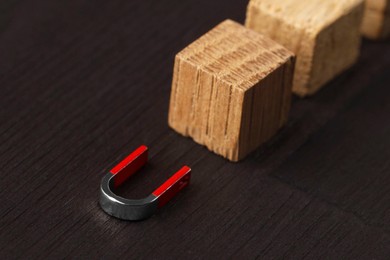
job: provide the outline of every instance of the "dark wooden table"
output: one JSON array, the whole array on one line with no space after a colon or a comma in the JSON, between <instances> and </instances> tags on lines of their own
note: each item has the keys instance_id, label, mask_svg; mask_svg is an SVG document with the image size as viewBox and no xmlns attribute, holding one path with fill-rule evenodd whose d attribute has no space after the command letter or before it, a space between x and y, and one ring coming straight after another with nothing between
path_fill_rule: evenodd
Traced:
<instances>
[{"instance_id":1,"label":"dark wooden table","mask_svg":"<svg viewBox=\"0 0 390 260\"><path fill-rule=\"evenodd\" d=\"M240 163L232 164L169 129L167 125L167 114L174 54L227 17L244 22L247 1L198 0L174 1L99 1L7 0L0 3L0 84L1 88L0 135L1 193L0 258L131 258L230 258L390 259L390 41L363 42L361 58L356 66L336 79L314 97L305 99L294 99L289 123L274 139ZM120 190L123 196L139 198L148 194L183 164L189 164L193 170L192 185L150 219L142 222L126 222L109 217L98 206L99 183L104 174L115 164L140 144L149 145L151 153L151 163Z\"/></svg>"}]
</instances>

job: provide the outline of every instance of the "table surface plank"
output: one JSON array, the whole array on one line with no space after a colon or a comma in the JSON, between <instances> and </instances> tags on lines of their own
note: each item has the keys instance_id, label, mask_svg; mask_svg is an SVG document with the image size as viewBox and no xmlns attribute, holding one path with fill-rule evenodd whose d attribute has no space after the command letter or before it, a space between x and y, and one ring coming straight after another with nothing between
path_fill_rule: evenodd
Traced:
<instances>
[{"instance_id":1,"label":"table surface plank","mask_svg":"<svg viewBox=\"0 0 390 260\"><path fill-rule=\"evenodd\" d=\"M162 1L96 1L8 0L0 3L0 78L1 90L0 131L1 197L0 258L120 258L227 258L299 258L386 259L390 254L390 74L390 41L363 41L361 57L355 66L338 77L312 98L294 99L288 125L273 139L240 163L230 163L169 129L167 125L167 115L174 54L227 17L243 23L247 1L172 0ZM182 165L189 164L193 170L191 185L150 219L139 222L125 222L107 216L98 206L99 182L106 172L141 143L150 147L150 164L118 191L124 196L140 198L149 193Z\"/></svg>"}]
</instances>

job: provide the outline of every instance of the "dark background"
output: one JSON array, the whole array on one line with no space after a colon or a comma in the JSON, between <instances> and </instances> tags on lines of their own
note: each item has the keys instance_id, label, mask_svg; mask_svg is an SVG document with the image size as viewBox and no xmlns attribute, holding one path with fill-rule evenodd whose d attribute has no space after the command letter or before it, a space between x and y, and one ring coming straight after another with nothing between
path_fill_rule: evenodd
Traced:
<instances>
[{"instance_id":1,"label":"dark background","mask_svg":"<svg viewBox=\"0 0 390 260\"><path fill-rule=\"evenodd\" d=\"M137 258L210 258L219 257L280 258L387 259L390 254L390 42L363 41L361 60L352 69L337 78L312 98L294 100L288 125L271 141L239 164L230 163L169 129L166 125L174 54L226 18L244 22L247 1L206 0L122 1L98 1L8 0L0 3L0 144L1 193L0 214L0 258L108 257ZM104 173L142 143L150 147L150 164L120 190L120 194L138 199L148 194L185 163L193 168L192 184L150 219L140 222L126 222L109 217L98 206L99 185Z\"/></svg>"}]
</instances>

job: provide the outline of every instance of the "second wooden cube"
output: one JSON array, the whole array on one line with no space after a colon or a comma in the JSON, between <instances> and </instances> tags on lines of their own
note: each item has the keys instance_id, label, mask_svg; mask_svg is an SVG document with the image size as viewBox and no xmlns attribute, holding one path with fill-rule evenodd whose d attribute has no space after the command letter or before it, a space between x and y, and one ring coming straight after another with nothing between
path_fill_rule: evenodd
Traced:
<instances>
[{"instance_id":1,"label":"second wooden cube","mask_svg":"<svg viewBox=\"0 0 390 260\"><path fill-rule=\"evenodd\" d=\"M366 4L364 17L362 27L362 32L365 37L372 39L379 39L388 37L390 34L390 0L366 0Z\"/></svg>"},{"instance_id":2,"label":"second wooden cube","mask_svg":"<svg viewBox=\"0 0 390 260\"><path fill-rule=\"evenodd\" d=\"M294 59L292 53L277 43L232 21L227 20L216 27L176 55L169 111L169 125L178 132L185 136L190 136L197 142L207 147L212 151L232 161L238 161L273 136L287 120L290 105Z\"/></svg>"},{"instance_id":3,"label":"second wooden cube","mask_svg":"<svg viewBox=\"0 0 390 260\"><path fill-rule=\"evenodd\" d=\"M300 96L313 94L334 77L355 63L360 51L360 29L364 8L364 0L250 0L247 12L246 26L267 36L285 46L296 54L297 60L293 86L293 91Z\"/></svg>"}]
</instances>

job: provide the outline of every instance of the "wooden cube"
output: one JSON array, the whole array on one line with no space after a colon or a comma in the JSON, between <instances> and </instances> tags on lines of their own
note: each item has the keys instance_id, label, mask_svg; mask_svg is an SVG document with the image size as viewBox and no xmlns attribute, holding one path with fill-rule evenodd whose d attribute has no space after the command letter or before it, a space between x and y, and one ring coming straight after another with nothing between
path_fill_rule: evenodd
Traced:
<instances>
[{"instance_id":1,"label":"wooden cube","mask_svg":"<svg viewBox=\"0 0 390 260\"><path fill-rule=\"evenodd\" d=\"M275 40L295 53L297 57L293 86L293 92L300 96L304 96L313 94L334 77L354 64L360 52L360 29L364 8L364 0L250 0L247 11L246 26Z\"/></svg>"},{"instance_id":2,"label":"wooden cube","mask_svg":"<svg viewBox=\"0 0 390 260\"><path fill-rule=\"evenodd\" d=\"M232 161L238 161L274 135L283 125L287 119L290 106L293 70L295 59L292 53L277 43L231 20L226 20L187 47L176 55L169 111L169 125L182 135L191 137L198 143L204 145L210 150Z\"/></svg>"},{"instance_id":3,"label":"wooden cube","mask_svg":"<svg viewBox=\"0 0 390 260\"><path fill-rule=\"evenodd\" d=\"M362 28L362 32L365 37L372 39L378 39L385 38L390 36L390 0L366 0L366 6L363 21Z\"/></svg>"}]
</instances>

